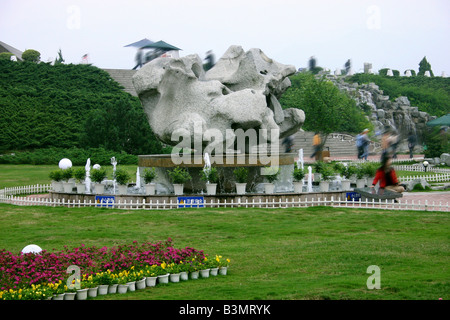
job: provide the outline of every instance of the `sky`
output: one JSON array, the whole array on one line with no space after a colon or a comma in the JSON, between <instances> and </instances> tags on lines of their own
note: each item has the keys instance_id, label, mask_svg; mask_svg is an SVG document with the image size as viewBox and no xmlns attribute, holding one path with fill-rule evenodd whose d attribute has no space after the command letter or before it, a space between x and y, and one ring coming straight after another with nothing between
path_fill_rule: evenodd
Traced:
<instances>
[{"instance_id":1,"label":"sky","mask_svg":"<svg viewBox=\"0 0 450 320\"><path fill-rule=\"evenodd\" d=\"M435 75L450 75L450 0L313 0L309 1L297 0L127 0L0 0L0 40L20 50L34 49L40 52L42 61L55 60L60 49L66 63L80 63L84 54L88 54L89 62L100 68L129 69L134 68L136 49L124 46L145 38L155 41L162 40L181 49L180 56L197 54L204 60L207 50L212 50L218 60L231 45L240 45L246 51L252 48L259 48L269 57L280 63L294 65L297 69L307 67L310 57L315 56L318 66L332 70L343 69L346 61L351 60L353 73L363 72L364 63L371 63L373 71L385 68L399 70L401 74L408 69L418 70L418 64L425 55Z\"/></svg>"}]
</instances>

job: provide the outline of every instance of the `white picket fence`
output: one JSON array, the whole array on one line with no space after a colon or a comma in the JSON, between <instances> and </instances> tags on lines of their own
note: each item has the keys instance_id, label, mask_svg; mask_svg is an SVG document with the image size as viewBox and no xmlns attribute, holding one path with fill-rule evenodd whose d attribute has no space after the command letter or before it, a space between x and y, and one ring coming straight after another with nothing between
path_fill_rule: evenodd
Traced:
<instances>
[{"instance_id":1,"label":"white picket fence","mask_svg":"<svg viewBox=\"0 0 450 320\"><path fill-rule=\"evenodd\" d=\"M402 171L421 172L425 172L425 168L421 165L393 165L393 166L396 171ZM446 173L450 174L450 169L448 169L436 167L428 166L426 172L441 173Z\"/></svg>"},{"instance_id":2,"label":"white picket fence","mask_svg":"<svg viewBox=\"0 0 450 320\"><path fill-rule=\"evenodd\" d=\"M0 189L0 194L9 195L30 194L46 193L51 190L51 184L47 184L41 185L42 184L38 184L36 185L24 186L5 188L1 190Z\"/></svg>"},{"instance_id":3,"label":"white picket fence","mask_svg":"<svg viewBox=\"0 0 450 320\"><path fill-rule=\"evenodd\" d=\"M302 199L298 196L292 196L292 197L277 201L274 200L270 201L255 200L249 201L246 197L245 201L240 198L236 201L231 200L231 202L223 201L222 202L218 199L203 203L201 206L208 208L235 208L239 207L246 208L285 208L300 207L323 206L371 209L400 210L414 210L437 211L450 211L450 206L449 202L440 202L424 200L426 202L416 201L407 202L407 200L398 202L391 200L362 200L358 201L339 198L320 198ZM0 195L0 202L23 206L49 206L54 207L58 206L73 207L103 207L121 209L175 209L185 206L177 201L161 201L157 200L153 201L126 201L114 203L102 204L90 201L72 201L63 199L53 200L49 198L42 198L22 197L11 195ZM189 205L189 207L199 208L199 205Z\"/></svg>"},{"instance_id":4,"label":"white picket fence","mask_svg":"<svg viewBox=\"0 0 450 320\"><path fill-rule=\"evenodd\" d=\"M450 173L445 174L428 175L420 176L403 176L399 178L401 181L402 182L407 182L418 179L422 179L428 182L445 182L450 181Z\"/></svg>"}]
</instances>

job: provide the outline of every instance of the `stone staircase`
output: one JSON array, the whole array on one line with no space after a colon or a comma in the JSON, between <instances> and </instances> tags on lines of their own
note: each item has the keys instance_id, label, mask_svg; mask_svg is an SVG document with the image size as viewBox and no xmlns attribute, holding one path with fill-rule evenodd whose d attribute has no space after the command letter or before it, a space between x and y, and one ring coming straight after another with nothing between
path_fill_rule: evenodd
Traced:
<instances>
[{"instance_id":1,"label":"stone staircase","mask_svg":"<svg viewBox=\"0 0 450 320\"><path fill-rule=\"evenodd\" d=\"M137 72L136 70L118 69L102 69L105 71L109 73L112 79L113 79L117 82L124 87L124 90L134 96L138 96L133 85L132 80L133 75Z\"/></svg>"},{"instance_id":2,"label":"stone staircase","mask_svg":"<svg viewBox=\"0 0 450 320\"><path fill-rule=\"evenodd\" d=\"M350 135L334 133L329 135L325 144L324 150L330 150L330 157L354 156L357 154L354 137ZM300 148L303 148L303 151L305 159L310 157L313 152L313 148L312 143L314 134L313 132L299 131L294 136L294 145L293 149L296 154ZM282 146L282 141L280 141L280 152L285 152L283 144Z\"/></svg>"}]
</instances>

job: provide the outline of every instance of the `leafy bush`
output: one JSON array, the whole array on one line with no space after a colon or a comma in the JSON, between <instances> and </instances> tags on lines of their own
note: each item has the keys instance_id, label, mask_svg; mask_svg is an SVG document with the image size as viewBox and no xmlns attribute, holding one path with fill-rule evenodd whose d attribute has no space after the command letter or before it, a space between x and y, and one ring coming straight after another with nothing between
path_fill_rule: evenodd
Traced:
<instances>
[{"instance_id":1,"label":"leafy bush","mask_svg":"<svg viewBox=\"0 0 450 320\"><path fill-rule=\"evenodd\" d=\"M14 55L12 53L8 52L1 52L0 55L0 60L6 60L8 61L12 59L10 58Z\"/></svg>"},{"instance_id":2,"label":"leafy bush","mask_svg":"<svg viewBox=\"0 0 450 320\"><path fill-rule=\"evenodd\" d=\"M54 170L49 173L49 178L53 181L54 181L58 182L62 180L62 170Z\"/></svg>"},{"instance_id":3,"label":"leafy bush","mask_svg":"<svg viewBox=\"0 0 450 320\"><path fill-rule=\"evenodd\" d=\"M99 169L95 169L91 170L90 175L93 182L100 183L107 177L107 173L105 169L101 168Z\"/></svg>"},{"instance_id":4,"label":"leafy bush","mask_svg":"<svg viewBox=\"0 0 450 320\"><path fill-rule=\"evenodd\" d=\"M62 180L63 180L67 181L73 177L73 170L72 168L69 168L62 170Z\"/></svg>"},{"instance_id":5,"label":"leafy bush","mask_svg":"<svg viewBox=\"0 0 450 320\"><path fill-rule=\"evenodd\" d=\"M25 50L22 54L22 58L24 61L36 63L39 62L40 58L40 52L37 51L32 49L27 49L29 50Z\"/></svg>"},{"instance_id":6,"label":"leafy bush","mask_svg":"<svg viewBox=\"0 0 450 320\"><path fill-rule=\"evenodd\" d=\"M240 183L245 183L247 182L248 174L248 169L244 167L240 167L235 169L234 169L233 173L235 177L237 182Z\"/></svg>"},{"instance_id":7,"label":"leafy bush","mask_svg":"<svg viewBox=\"0 0 450 320\"><path fill-rule=\"evenodd\" d=\"M303 180L305 176L305 170L298 167L296 162L295 164L294 162L294 166L293 177L294 181L298 181L298 182Z\"/></svg>"},{"instance_id":8,"label":"leafy bush","mask_svg":"<svg viewBox=\"0 0 450 320\"><path fill-rule=\"evenodd\" d=\"M169 177L171 180L173 184L183 184L191 179L191 177L189 173L186 168L183 168L177 167L172 170L169 170L168 173Z\"/></svg>"},{"instance_id":9,"label":"leafy bush","mask_svg":"<svg viewBox=\"0 0 450 320\"><path fill-rule=\"evenodd\" d=\"M155 168L150 168L152 169L145 169L144 171L143 178L145 183L147 184L152 183L152 181L157 177Z\"/></svg>"},{"instance_id":10,"label":"leafy bush","mask_svg":"<svg viewBox=\"0 0 450 320\"><path fill-rule=\"evenodd\" d=\"M320 173L321 175L321 179L324 181L330 181L333 177L335 175L335 171L333 169L332 165L328 164L324 164L321 169Z\"/></svg>"},{"instance_id":11,"label":"leafy bush","mask_svg":"<svg viewBox=\"0 0 450 320\"><path fill-rule=\"evenodd\" d=\"M213 184L218 182L219 178L219 176L217 168L213 167L210 168L206 170L202 170L200 173L202 181L206 181Z\"/></svg>"},{"instance_id":12,"label":"leafy bush","mask_svg":"<svg viewBox=\"0 0 450 320\"><path fill-rule=\"evenodd\" d=\"M116 182L120 185L126 185L130 179L131 177L129 173L124 169L123 169L120 168L115 171L115 176Z\"/></svg>"},{"instance_id":13,"label":"leafy bush","mask_svg":"<svg viewBox=\"0 0 450 320\"><path fill-rule=\"evenodd\" d=\"M73 175L76 180L80 183L85 180L86 176L86 172L85 168L78 168L74 170Z\"/></svg>"}]
</instances>

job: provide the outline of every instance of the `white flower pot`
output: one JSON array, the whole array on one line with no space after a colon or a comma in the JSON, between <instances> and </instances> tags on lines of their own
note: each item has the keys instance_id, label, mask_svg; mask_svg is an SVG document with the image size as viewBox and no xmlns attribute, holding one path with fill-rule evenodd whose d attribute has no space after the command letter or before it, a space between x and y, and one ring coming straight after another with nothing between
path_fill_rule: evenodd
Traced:
<instances>
[{"instance_id":1,"label":"white flower pot","mask_svg":"<svg viewBox=\"0 0 450 320\"><path fill-rule=\"evenodd\" d=\"M194 279L198 279L199 275L199 271L194 271L190 272L190 278L196 280Z\"/></svg>"},{"instance_id":2,"label":"white flower pot","mask_svg":"<svg viewBox=\"0 0 450 320\"><path fill-rule=\"evenodd\" d=\"M185 272L181 272L180 275L180 280L184 281L188 280L188 273L184 271Z\"/></svg>"},{"instance_id":3,"label":"white flower pot","mask_svg":"<svg viewBox=\"0 0 450 320\"><path fill-rule=\"evenodd\" d=\"M86 300L87 298L88 293L88 289L79 289L81 290L77 290L76 296L76 300Z\"/></svg>"},{"instance_id":4,"label":"white flower pot","mask_svg":"<svg viewBox=\"0 0 450 320\"><path fill-rule=\"evenodd\" d=\"M113 294L117 293L118 284L111 284L113 285L109 285L108 290L108 294Z\"/></svg>"},{"instance_id":5,"label":"white flower pot","mask_svg":"<svg viewBox=\"0 0 450 320\"><path fill-rule=\"evenodd\" d=\"M219 270L219 275L226 275L227 273L227 267L220 267Z\"/></svg>"},{"instance_id":6,"label":"white flower pot","mask_svg":"<svg viewBox=\"0 0 450 320\"><path fill-rule=\"evenodd\" d=\"M217 276L218 274L218 272L219 268L211 268L210 271L210 275L213 276Z\"/></svg>"},{"instance_id":7,"label":"white flower pot","mask_svg":"<svg viewBox=\"0 0 450 320\"><path fill-rule=\"evenodd\" d=\"M207 194L210 195L214 195L216 194L217 184L212 184L208 183L206 184L207 190Z\"/></svg>"},{"instance_id":8,"label":"white flower pot","mask_svg":"<svg viewBox=\"0 0 450 320\"><path fill-rule=\"evenodd\" d=\"M102 194L104 193L105 185L100 183L99 185L99 183L95 183L94 190L96 195L97 194Z\"/></svg>"},{"instance_id":9,"label":"white flower pot","mask_svg":"<svg viewBox=\"0 0 450 320\"><path fill-rule=\"evenodd\" d=\"M128 285L126 284L119 284L117 288L117 292L120 294L126 293L128 290Z\"/></svg>"},{"instance_id":10,"label":"white flower pot","mask_svg":"<svg viewBox=\"0 0 450 320\"><path fill-rule=\"evenodd\" d=\"M64 300L65 293L61 293L63 294L59 294L53 295L52 301L53 300Z\"/></svg>"},{"instance_id":11,"label":"white flower pot","mask_svg":"<svg viewBox=\"0 0 450 320\"><path fill-rule=\"evenodd\" d=\"M210 273L210 269L203 269L205 270L200 270L200 274L202 278L206 278L209 277Z\"/></svg>"},{"instance_id":12,"label":"white flower pot","mask_svg":"<svg viewBox=\"0 0 450 320\"><path fill-rule=\"evenodd\" d=\"M246 183L236 183L236 193L239 194L245 194L246 192Z\"/></svg>"},{"instance_id":13,"label":"white flower pot","mask_svg":"<svg viewBox=\"0 0 450 320\"><path fill-rule=\"evenodd\" d=\"M159 275L158 278L158 283L163 284L167 284L169 281L169 274L165 274L167 275Z\"/></svg>"},{"instance_id":14,"label":"white flower pot","mask_svg":"<svg viewBox=\"0 0 450 320\"><path fill-rule=\"evenodd\" d=\"M301 193L302 191L303 186L303 182L301 181L295 181L294 183L293 181L294 189L294 193Z\"/></svg>"},{"instance_id":15,"label":"white flower pot","mask_svg":"<svg viewBox=\"0 0 450 320\"><path fill-rule=\"evenodd\" d=\"M156 283L157 277L146 277L146 286L148 287L152 287L156 285Z\"/></svg>"},{"instance_id":16,"label":"white flower pot","mask_svg":"<svg viewBox=\"0 0 450 320\"><path fill-rule=\"evenodd\" d=\"M77 183L76 186L78 195L79 194L84 194L86 190L86 185L83 183Z\"/></svg>"},{"instance_id":17,"label":"white flower pot","mask_svg":"<svg viewBox=\"0 0 450 320\"><path fill-rule=\"evenodd\" d=\"M154 183L148 183L150 184L145 184L145 189L146 195L155 195L156 191L156 184Z\"/></svg>"},{"instance_id":18,"label":"white flower pot","mask_svg":"<svg viewBox=\"0 0 450 320\"><path fill-rule=\"evenodd\" d=\"M350 180L342 180L341 182L342 190L346 191L351 189L351 184Z\"/></svg>"},{"instance_id":19,"label":"white flower pot","mask_svg":"<svg viewBox=\"0 0 450 320\"><path fill-rule=\"evenodd\" d=\"M176 273L178 274L170 274L169 278L170 280L170 282L172 282L176 283L180 281L180 273Z\"/></svg>"},{"instance_id":20,"label":"white flower pot","mask_svg":"<svg viewBox=\"0 0 450 320\"><path fill-rule=\"evenodd\" d=\"M356 183L357 188L363 188L365 187L366 179L358 179L357 178Z\"/></svg>"},{"instance_id":21,"label":"white flower pot","mask_svg":"<svg viewBox=\"0 0 450 320\"><path fill-rule=\"evenodd\" d=\"M53 181L52 184L53 191L58 192L63 192L64 188L63 190L63 183L60 181Z\"/></svg>"},{"instance_id":22,"label":"white flower pot","mask_svg":"<svg viewBox=\"0 0 450 320\"><path fill-rule=\"evenodd\" d=\"M274 187L275 187L273 183L265 183L264 185L265 193L268 194L273 194L274 192Z\"/></svg>"},{"instance_id":23,"label":"white flower pot","mask_svg":"<svg viewBox=\"0 0 450 320\"><path fill-rule=\"evenodd\" d=\"M65 292L64 299L65 300L75 300L76 292Z\"/></svg>"},{"instance_id":24,"label":"white flower pot","mask_svg":"<svg viewBox=\"0 0 450 320\"><path fill-rule=\"evenodd\" d=\"M127 193L127 185L118 185L118 194L121 195L126 195Z\"/></svg>"},{"instance_id":25,"label":"white flower pot","mask_svg":"<svg viewBox=\"0 0 450 320\"><path fill-rule=\"evenodd\" d=\"M327 181L320 181L319 184L321 193L322 192L328 192L329 190L329 182Z\"/></svg>"},{"instance_id":26,"label":"white flower pot","mask_svg":"<svg viewBox=\"0 0 450 320\"><path fill-rule=\"evenodd\" d=\"M93 287L95 288L89 288L88 292L88 296L94 298L92 297L97 297L98 289L98 287Z\"/></svg>"},{"instance_id":27,"label":"white flower pot","mask_svg":"<svg viewBox=\"0 0 450 320\"><path fill-rule=\"evenodd\" d=\"M63 189L65 193L71 193L73 191L73 187L74 187L73 183L69 182L63 182Z\"/></svg>"},{"instance_id":28,"label":"white flower pot","mask_svg":"<svg viewBox=\"0 0 450 320\"><path fill-rule=\"evenodd\" d=\"M146 285L146 278L143 278L143 279L136 281L136 289L140 290L141 289L145 289Z\"/></svg>"},{"instance_id":29,"label":"white flower pot","mask_svg":"<svg viewBox=\"0 0 450 320\"><path fill-rule=\"evenodd\" d=\"M109 285L99 285L98 288L98 295L104 295L108 294L108 291Z\"/></svg>"},{"instance_id":30,"label":"white flower pot","mask_svg":"<svg viewBox=\"0 0 450 320\"><path fill-rule=\"evenodd\" d=\"M183 193L184 185L182 184L173 184L174 190L174 194L177 195L183 195Z\"/></svg>"},{"instance_id":31,"label":"white flower pot","mask_svg":"<svg viewBox=\"0 0 450 320\"><path fill-rule=\"evenodd\" d=\"M132 281L125 284L129 285L128 286L128 291L132 292L136 290L136 281Z\"/></svg>"}]
</instances>

